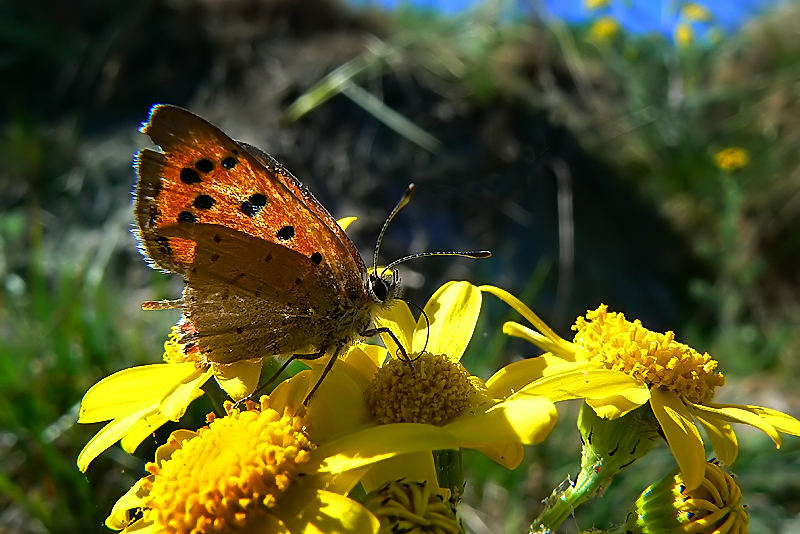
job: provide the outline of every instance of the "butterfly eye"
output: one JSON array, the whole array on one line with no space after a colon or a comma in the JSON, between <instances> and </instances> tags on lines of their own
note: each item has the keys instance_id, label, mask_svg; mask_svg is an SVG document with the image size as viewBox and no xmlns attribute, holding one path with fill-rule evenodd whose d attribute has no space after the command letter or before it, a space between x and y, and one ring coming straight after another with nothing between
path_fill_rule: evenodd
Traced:
<instances>
[{"instance_id":1,"label":"butterfly eye","mask_svg":"<svg viewBox=\"0 0 800 534\"><path fill-rule=\"evenodd\" d=\"M378 302L385 302L390 292L386 281L380 277L373 274L369 277L370 285L370 292L374 300Z\"/></svg>"}]
</instances>

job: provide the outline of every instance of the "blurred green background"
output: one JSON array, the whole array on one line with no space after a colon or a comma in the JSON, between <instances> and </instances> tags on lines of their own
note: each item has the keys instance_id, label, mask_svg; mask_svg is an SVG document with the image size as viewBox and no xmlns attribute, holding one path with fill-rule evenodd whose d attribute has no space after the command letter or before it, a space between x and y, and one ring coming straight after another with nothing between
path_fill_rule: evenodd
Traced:
<instances>
[{"instance_id":1,"label":"blurred green background","mask_svg":"<svg viewBox=\"0 0 800 534\"><path fill-rule=\"evenodd\" d=\"M800 3L787 1L733 31L721 31L711 10L705 17L677 2L674 34L627 33L601 2L589 2L587 20L571 24L510 14L503 2L490 2L447 16L405 7L389 12L351 8L334 0L114 1L2 3L0 16L0 459L0 532L83 532L100 530L113 502L143 473L143 464L173 427L162 429L132 456L113 446L82 475L74 465L78 452L101 425L76 425L81 395L100 378L132 365L158 362L176 312L142 312L142 300L177 297L181 282L146 267L131 232L132 155L148 142L137 130L152 103L180 104L282 160L336 216L359 215L350 235L367 256L385 216L410 180L419 184L416 198L390 227L381 253L385 261L422 250L491 248L492 260L424 259L403 266L406 296L421 306L442 281L457 279L499 285L520 296L566 338L574 317L603 302L656 330L675 330L679 339L715 357L729 380L719 400L768 406L800 416L797 386L800 306ZM467 497L460 511L469 532L521 532L555 485L578 470L580 443L574 424L577 405L560 406L561 422L545 444L529 448L526 463L511 473L469 453ZM751 514L751 533L800 532L800 439L789 437L779 452L762 433L740 426L741 457L735 469ZM601 499L582 507L561 529L566 532L621 523L640 490L674 466L664 448L625 471ZM503 320L517 318L489 297L464 364L486 378L499 366L536 352L498 334ZM198 424L211 407L198 400L181 424Z\"/></svg>"}]
</instances>

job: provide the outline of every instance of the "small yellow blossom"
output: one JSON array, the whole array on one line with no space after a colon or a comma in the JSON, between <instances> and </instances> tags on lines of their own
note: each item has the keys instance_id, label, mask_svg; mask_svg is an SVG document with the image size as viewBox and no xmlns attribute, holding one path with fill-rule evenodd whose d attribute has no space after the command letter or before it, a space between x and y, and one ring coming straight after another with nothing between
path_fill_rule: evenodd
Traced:
<instances>
[{"instance_id":1,"label":"small yellow blossom","mask_svg":"<svg viewBox=\"0 0 800 534\"><path fill-rule=\"evenodd\" d=\"M589 37L596 42L607 42L616 36L620 31L620 23L613 17L609 16L605 16L594 21L589 29Z\"/></svg>"},{"instance_id":2,"label":"small yellow blossom","mask_svg":"<svg viewBox=\"0 0 800 534\"><path fill-rule=\"evenodd\" d=\"M681 9L681 15L686 21L703 22L709 22L712 18L712 14L708 8L700 4L694 2L690 2L683 5Z\"/></svg>"},{"instance_id":3,"label":"small yellow blossom","mask_svg":"<svg viewBox=\"0 0 800 534\"><path fill-rule=\"evenodd\" d=\"M683 47L687 46L693 42L694 36L694 31L691 25L687 23L679 23L676 27L674 33L674 37L675 43L679 46Z\"/></svg>"},{"instance_id":4,"label":"small yellow blossom","mask_svg":"<svg viewBox=\"0 0 800 534\"><path fill-rule=\"evenodd\" d=\"M610 0L584 0L584 7L590 11L594 11L606 8L610 5Z\"/></svg>"},{"instance_id":5,"label":"small yellow blossom","mask_svg":"<svg viewBox=\"0 0 800 534\"><path fill-rule=\"evenodd\" d=\"M780 447L783 439L781 434L800 435L800 420L776 410L754 405L713 403L714 391L725 383L716 361L675 340L672 331L665 334L649 331L638 320L630 322L621 313L611 312L603 305L578 319L574 327L576 334L572 343L562 339L525 305L508 292L493 286L481 286L481 290L495 295L523 315L537 330L512 322L505 323L503 331L507 334L526 339L549 353L513 363L494 375L486 384L490 396L513 393L512 398L524 394L545 396L555 402L572 398L582 398L599 416L613 419L624 415L648 402L680 468L684 482L692 490L703 480L706 453L697 423L704 427L719 458L725 465L731 465L738 454L738 442L730 423L744 423L763 431Z\"/></svg>"},{"instance_id":6,"label":"small yellow blossom","mask_svg":"<svg viewBox=\"0 0 800 534\"><path fill-rule=\"evenodd\" d=\"M744 167L749 164L750 156L749 151L743 147L731 146L719 151L714 154L714 164L720 169L726 172L732 172Z\"/></svg>"}]
</instances>

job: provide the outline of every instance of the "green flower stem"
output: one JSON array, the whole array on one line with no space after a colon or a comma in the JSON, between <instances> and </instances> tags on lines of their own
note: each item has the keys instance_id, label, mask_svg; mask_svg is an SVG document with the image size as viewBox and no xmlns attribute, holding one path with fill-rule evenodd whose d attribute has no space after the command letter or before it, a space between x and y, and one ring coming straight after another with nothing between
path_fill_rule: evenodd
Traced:
<instances>
[{"instance_id":1,"label":"green flower stem","mask_svg":"<svg viewBox=\"0 0 800 534\"><path fill-rule=\"evenodd\" d=\"M461 501L464 492L465 482L463 472L463 463L462 452L460 449L456 450L445 449L433 451L434 462L436 467L438 483L441 488L448 488L451 492L450 502L454 505Z\"/></svg>"},{"instance_id":2,"label":"green flower stem","mask_svg":"<svg viewBox=\"0 0 800 534\"><path fill-rule=\"evenodd\" d=\"M572 514L577 507L601 492L610 481L606 475L601 476L604 470L601 459L587 469L583 467L574 484L567 480L554 490L550 497L546 501L546 508L532 523L529 530L530 534L549 534L568 517Z\"/></svg>"},{"instance_id":3,"label":"green flower stem","mask_svg":"<svg viewBox=\"0 0 800 534\"><path fill-rule=\"evenodd\" d=\"M621 470L648 453L659 438L657 422L648 404L643 406L619 418L612 420L602 418L596 415L593 409L584 403L578 419L578 426L583 438L583 447L580 472L574 484L567 481L556 488L547 500L545 509L530 526L530 533L550 533L562 523L580 505L592 498L603 493L613 479Z\"/></svg>"}]
</instances>

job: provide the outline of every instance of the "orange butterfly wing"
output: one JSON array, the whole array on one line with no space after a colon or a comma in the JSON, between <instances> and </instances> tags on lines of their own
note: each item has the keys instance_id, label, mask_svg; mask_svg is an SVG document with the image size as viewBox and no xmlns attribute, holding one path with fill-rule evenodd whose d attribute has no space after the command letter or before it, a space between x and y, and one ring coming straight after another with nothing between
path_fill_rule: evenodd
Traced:
<instances>
[{"instance_id":1,"label":"orange butterfly wing","mask_svg":"<svg viewBox=\"0 0 800 534\"><path fill-rule=\"evenodd\" d=\"M185 313L196 327L199 347L213 361L224 363L263 355L322 350L350 339L368 326L370 316L366 269L354 245L332 217L295 177L269 156L245 144L238 143L200 117L178 107L161 105L153 107L149 120L142 128L163 151L142 150L135 161L139 176L135 207L139 238L146 255L157 267L183 275L187 285L184 295Z\"/></svg>"}]
</instances>

